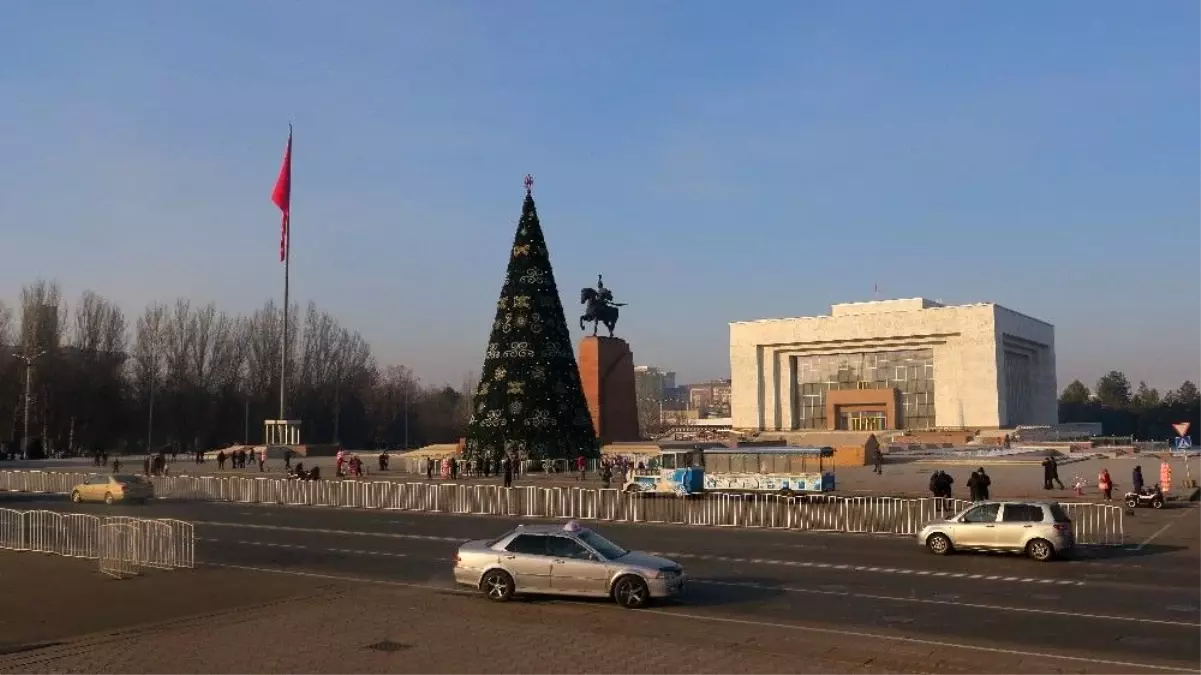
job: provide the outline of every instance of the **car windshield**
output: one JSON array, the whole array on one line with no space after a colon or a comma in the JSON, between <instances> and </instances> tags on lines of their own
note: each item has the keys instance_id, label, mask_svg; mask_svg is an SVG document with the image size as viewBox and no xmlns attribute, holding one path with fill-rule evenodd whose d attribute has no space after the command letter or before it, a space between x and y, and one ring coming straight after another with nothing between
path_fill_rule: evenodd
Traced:
<instances>
[{"instance_id":1,"label":"car windshield","mask_svg":"<svg viewBox=\"0 0 1201 675\"><path fill-rule=\"evenodd\" d=\"M583 530L576 535L584 542L608 560L615 560L628 554L628 551L610 541L593 531L589 530Z\"/></svg>"},{"instance_id":2,"label":"car windshield","mask_svg":"<svg viewBox=\"0 0 1201 675\"><path fill-rule=\"evenodd\" d=\"M125 484L139 484L147 482L144 477L136 475L117 475L113 477L118 483Z\"/></svg>"}]
</instances>

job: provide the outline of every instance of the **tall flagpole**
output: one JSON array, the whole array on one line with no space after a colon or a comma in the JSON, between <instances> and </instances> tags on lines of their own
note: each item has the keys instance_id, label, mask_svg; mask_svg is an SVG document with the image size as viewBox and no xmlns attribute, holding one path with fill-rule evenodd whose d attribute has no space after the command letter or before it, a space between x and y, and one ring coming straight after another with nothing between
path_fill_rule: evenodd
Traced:
<instances>
[{"instance_id":1,"label":"tall flagpole","mask_svg":"<svg viewBox=\"0 0 1201 675\"><path fill-rule=\"evenodd\" d=\"M287 420L286 411L286 382L288 362L289 329L290 255L290 213L284 217L285 223L285 242L283 314L281 373L279 400L279 420Z\"/></svg>"},{"instance_id":2,"label":"tall flagpole","mask_svg":"<svg viewBox=\"0 0 1201 675\"><path fill-rule=\"evenodd\" d=\"M271 200L282 210L281 237L281 260L284 264L284 297L280 376L279 407L278 423L282 424L287 420L286 405L286 381L288 369L290 282L290 207L291 181L291 163L293 136L292 125L289 123L289 134L282 167Z\"/></svg>"}]
</instances>

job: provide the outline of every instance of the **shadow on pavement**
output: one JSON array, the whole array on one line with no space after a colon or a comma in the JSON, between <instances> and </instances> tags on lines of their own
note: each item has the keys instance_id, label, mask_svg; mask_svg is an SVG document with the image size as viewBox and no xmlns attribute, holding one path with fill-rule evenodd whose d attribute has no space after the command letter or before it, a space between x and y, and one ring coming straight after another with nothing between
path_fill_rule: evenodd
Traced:
<instances>
[{"instance_id":1,"label":"shadow on pavement","mask_svg":"<svg viewBox=\"0 0 1201 675\"><path fill-rule=\"evenodd\" d=\"M29 504L53 502L70 503L67 495L43 493L28 493L6 492L0 494L0 507L11 506L19 509L21 504Z\"/></svg>"},{"instance_id":2,"label":"shadow on pavement","mask_svg":"<svg viewBox=\"0 0 1201 675\"><path fill-rule=\"evenodd\" d=\"M779 590L780 580L741 576L735 577L707 578L691 582L679 597L654 599L651 606L668 607L717 607L758 602L773 599L782 595L783 591ZM547 595L521 595L514 598L514 602L534 604L577 604L583 606L613 604L612 598L581 598Z\"/></svg>"},{"instance_id":3,"label":"shadow on pavement","mask_svg":"<svg viewBox=\"0 0 1201 675\"><path fill-rule=\"evenodd\" d=\"M1121 560L1141 558L1177 552L1187 550L1186 546L1181 546L1158 544L1147 544L1139 548L1132 546L1080 546L1075 554L1074 559L1083 560Z\"/></svg>"}]
</instances>

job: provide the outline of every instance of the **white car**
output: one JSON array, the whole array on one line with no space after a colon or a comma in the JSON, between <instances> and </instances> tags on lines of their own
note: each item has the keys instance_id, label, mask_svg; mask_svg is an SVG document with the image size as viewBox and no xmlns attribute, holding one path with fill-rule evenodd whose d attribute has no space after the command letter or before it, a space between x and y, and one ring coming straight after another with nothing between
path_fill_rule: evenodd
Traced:
<instances>
[{"instance_id":1,"label":"white car","mask_svg":"<svg viewBox=\"0 0 1201 675\"><path fill-rule=\"evenodd\" d=\"M515 594L539 594L593 597L610 597L623 607L634 609L646 606L652 599L676 596L684 590L685 575L681 566L673 561L645 553L629 551L571 520L565 526L545 525L521 525L496 539L470 541L459 547L453 574L457 583L477 588L493 601L507 601Z\"/></svg>"}]
</instances>

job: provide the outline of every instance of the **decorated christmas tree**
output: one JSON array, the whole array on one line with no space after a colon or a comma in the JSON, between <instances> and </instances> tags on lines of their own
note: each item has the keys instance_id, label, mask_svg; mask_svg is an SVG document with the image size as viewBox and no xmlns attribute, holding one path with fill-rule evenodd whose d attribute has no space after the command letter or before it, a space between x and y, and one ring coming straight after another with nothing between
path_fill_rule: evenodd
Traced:
<instances>
[{"instance_id":1,"label":"decorated christmas tree","mask_svg":"<svg viewBox=\"0 0 1201 675\"><path fill-rule=\"evenodd\" d=\"M581 382L572 344L531 191L533 179L527 175L525 199L500 296L466 438L465 453L468 458L499 458L504 455L532 459L553 459L598 456L599 448Z\"/></svg>"}]
</instances>

